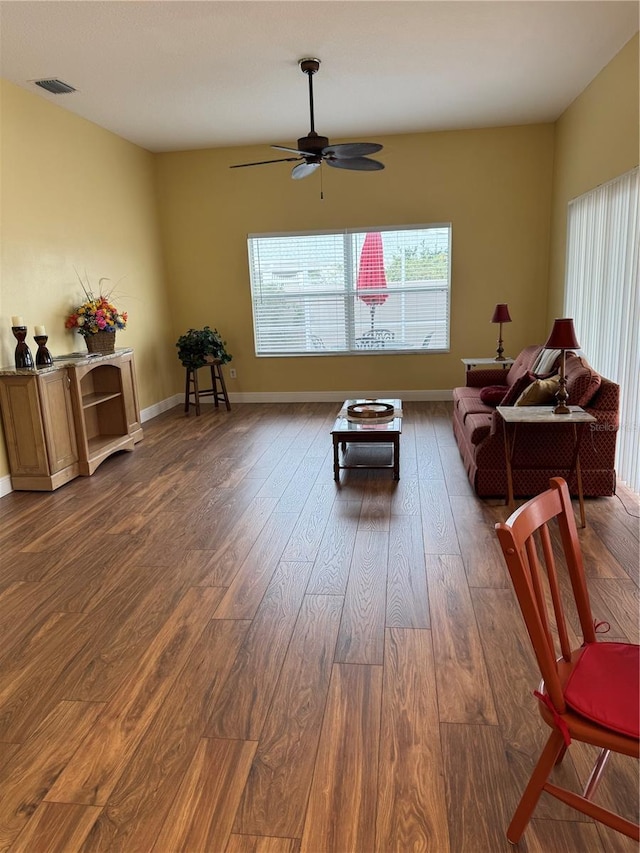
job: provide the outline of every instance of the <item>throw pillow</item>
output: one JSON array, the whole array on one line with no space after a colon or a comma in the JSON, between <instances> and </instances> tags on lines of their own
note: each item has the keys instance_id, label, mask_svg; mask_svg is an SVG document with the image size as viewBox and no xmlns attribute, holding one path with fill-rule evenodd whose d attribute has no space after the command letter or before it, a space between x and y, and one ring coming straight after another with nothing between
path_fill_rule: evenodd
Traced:
<instances>
[{"instance_id":1,"label":"throw pillow","mask_svg":"<svg viewBox=\"0 0 640 853\"><path fill-rule=\"evenodd\" d=\"M560 356L562 351L557 349L549 349L543 348L540 354L536 360L530 371L538 377L548 376L555 366Z\"/></svg>"},{"instance_id":2,"label":"throw pillow","mask_svg":"<svg viewBox=\"0 0 640 853\"><path fill-rule=\"evenodd\" d=\"M527 371L517 379L509 388L500 404L502 406L513 406L522 393L536 378L533 374Z\"/></svg>"},{"instance_id":3,"label":"throw pillow","mask_svg":"<svg viewBox=\"0 0 640 853\"><path fill-rule=\"evenodd\" d=\"M508 391L507 385L490 385L482 388L480 392L480 400L487 405L496 406L500 404Z\"/></svg>"},{"instance_id":4,"label":"throw pillow","mask_svg":"<svg viewBox=\"0 0 640 853\"><path fill-rule=\"evenodd\" d=\"M522 393L515 403L515 406L532 406L543 405L553 401L558 390L560 377L556 375L545 379L538 379L531 383Z\"/></svg>"}]
</instances>

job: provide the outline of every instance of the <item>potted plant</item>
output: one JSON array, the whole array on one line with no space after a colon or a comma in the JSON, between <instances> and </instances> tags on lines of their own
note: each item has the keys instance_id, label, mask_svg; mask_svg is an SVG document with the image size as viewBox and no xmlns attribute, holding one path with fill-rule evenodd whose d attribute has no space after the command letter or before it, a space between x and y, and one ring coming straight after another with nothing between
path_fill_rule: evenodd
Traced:
<instances>
[{"instance_id":1,"label":"potted plant","mask_svg":"<svg viewBox=\"0 0 640 853\"><path fill-rule=\"evenodd\" d=\"M211 363L215 358L223 364L231 361L232 357L226 350L226 341L223 341L217 329L211 329L208 325L201 329L190 329L184 335L180 336L176 344L179 359L184 367L196 369Z\"/></svg>"}]
</instances>

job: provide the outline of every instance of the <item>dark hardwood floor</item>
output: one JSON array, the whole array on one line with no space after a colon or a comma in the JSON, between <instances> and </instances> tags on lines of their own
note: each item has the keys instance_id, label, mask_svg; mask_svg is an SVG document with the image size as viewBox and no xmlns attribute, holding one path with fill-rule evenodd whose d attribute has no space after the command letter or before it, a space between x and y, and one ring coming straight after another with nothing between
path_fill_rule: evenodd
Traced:
<instances>
[{"instance_id":1,"label":"dark hardwood floor","mask_svg":"<svg viewBox=\"0 0 640 853\"><path fill-rule=\"evenodd\" d=\"M503 834L547 733L532 694L539 676L492 527L509 514L501 501L479 501L470 489L452 436L449 407L443 403L405 403L400 481L394 484L389 471L344 471L339 488L333 481L330 431L338 404L235 405L230 413L207 405L198 419L177 408L145 424L145 439L134 451L108 459L91 478L78 479L53 493L13 493L0 500L0 849L30 853L113 851L172 853L371 853L375 852L498 853L512 849ZM638 639L638 504L623 487L617 497L587 500L587 529L580 531L595 615L612 626L606 639ZM528 853L628 853L637 846L544 797L518 850ZM638 777L634 761L612 760L598 798L616 804L630 817L637 813ZM577 744L557 772L578 788L588 775L591 752Z\"/></svg>"}]
</instances>

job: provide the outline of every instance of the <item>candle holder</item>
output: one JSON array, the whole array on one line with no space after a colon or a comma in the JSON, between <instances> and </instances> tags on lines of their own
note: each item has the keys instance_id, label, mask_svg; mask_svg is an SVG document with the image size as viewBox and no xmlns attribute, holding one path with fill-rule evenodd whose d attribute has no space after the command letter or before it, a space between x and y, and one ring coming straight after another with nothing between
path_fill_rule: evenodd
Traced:
<instances>
[{"instance_id":1,"label":"candle holder","mask_svg":"<svg viewBox=\"0 0 640 853\"><path fill-rule=\"evenodd\" d=\"M15 352L15 363L16 369L25 368L33 368L34 364L33 357L25 340L27 333L27 326L12 326L12 332L18 343Z\"/></svg>"},{"instance_id":2,"label":"candle holder","mask_svg":"<svg viewBox=\"0 0 640 853\"><path fill-rule=\"evenodd\" d=\"M35 335L34 339L38 345L38 349L36 352L35 364L39 368L53 365L53 360L46 344L48 340L48 335Z\"/></svg>"}]
</instances>

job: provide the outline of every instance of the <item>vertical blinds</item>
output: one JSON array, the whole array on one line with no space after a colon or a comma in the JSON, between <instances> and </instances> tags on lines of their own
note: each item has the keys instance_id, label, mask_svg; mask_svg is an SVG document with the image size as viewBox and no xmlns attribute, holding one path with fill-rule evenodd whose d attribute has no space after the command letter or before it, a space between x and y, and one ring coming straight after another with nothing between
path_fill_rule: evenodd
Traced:
<instances>
[{"instance_id":1,"label":"vertical blinds","mask_svg":"<svg viewBox=\"0 0 640 853\"><path fill-rule=\"evenodd\" d=\"M308 355L447 350L449 346L449 328L451 229L449 224L373 230L249 235L248 246L256 355L261 356Z\"/></svg>"},{"instance_id":2,"label":"vertical blinds","mask_svg":"<svg viewBox=\"0 0 640 853\"><path fill-rule=\"evenodd\" d=\"M568 218L567 272L565 294L565 316L573 316L579 341L594 369L621 385L620 428L618 438L616 468L619 478L640 493L640 335L639 252L640 236L638 167L630 172L579 197L569 203Z\"/></svg>"}]
</instances>

